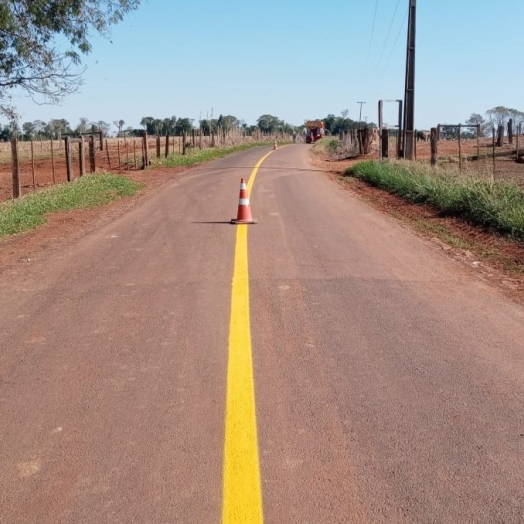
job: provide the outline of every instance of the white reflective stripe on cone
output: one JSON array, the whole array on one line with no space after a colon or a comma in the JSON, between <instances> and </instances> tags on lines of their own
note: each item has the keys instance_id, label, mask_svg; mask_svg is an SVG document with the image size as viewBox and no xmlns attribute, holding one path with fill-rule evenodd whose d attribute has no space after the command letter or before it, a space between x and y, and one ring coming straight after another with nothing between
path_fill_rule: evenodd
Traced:
<instances>
[{"instance_id":1,"label":"white reflective stripe on cone","mask_svg":"<svg viewBox=\"0 0 524 524\"><path fill-rule=\"evenodd\" d=\"M240 188L241 190L245 190L247 189L247 185L245 183L241 183Z\"/></svg>"},{"instance_id":2,"label":"white reflective stripe on cone","mask_svg":"<svg viewBox=\"0 0 524 524\"><path fill-rule=\"evenodd\" d=\"M247 206L249 205L249 201L248 197L247 199L241 199L243 198L239 199L239 205Z\"/></svg>"}]
</instances>

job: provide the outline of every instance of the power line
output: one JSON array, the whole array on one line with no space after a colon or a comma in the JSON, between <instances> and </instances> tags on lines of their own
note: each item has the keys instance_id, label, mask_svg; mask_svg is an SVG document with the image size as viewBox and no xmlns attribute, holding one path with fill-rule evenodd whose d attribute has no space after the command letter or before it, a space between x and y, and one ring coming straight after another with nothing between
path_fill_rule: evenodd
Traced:
<instances>
[{"instance_id":1,"label":"power line","mask_svg":"<svg viewBox=\"0 0 524 524\"><path fill-rule=\"evenodd\" d=\"M391 21L389 25L387 33L381 52L377 65L378 66L382 60L387 43L388 42L392 27L397 13L400 2L400 0L397 0L397 1L392 17Z\"/></svg>"},{"instance_id":2,"label":"power line","mask_svg":"<svg viewBox=\"0 0 524 524\"><path fill-rule=\"evenodd\" d=\"M376 0L375 3L375 7L373 20L370 38L369 46L368 51L367 62L368 64L369 60L372 44L372 40L373 40L375 26L377 13L378 7L378 0Z\"/></svg>"},{"instance_id":3,"label":"power line","mask_svg":"<svg viewBox=\"0 0 524 524\"><path fill-rule=\"evenodd\" d=\"M386 69L392 56L399 39L403 29L408 17L409 11L408 9L405 14L405 16L402 23L400 27L394 43L393 45L389 56L384 67L384 69Z\"/></svg>"}]
</instances>

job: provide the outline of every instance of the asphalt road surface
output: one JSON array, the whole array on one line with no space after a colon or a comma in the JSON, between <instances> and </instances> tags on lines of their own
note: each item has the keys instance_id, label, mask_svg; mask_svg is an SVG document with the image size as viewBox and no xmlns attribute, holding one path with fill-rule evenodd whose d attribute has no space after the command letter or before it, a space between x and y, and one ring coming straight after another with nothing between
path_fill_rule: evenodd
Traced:
<instances>
[{"instance_id":1,"label":"asphalt road surface","mask_svg":"<svg viewBox=\"0 0 524 524\"><path fill-rule=\"evenodd\" d=\"M300 144L278 149L265 159L257 173L252 170L268 149L246 151L193 170L110 223L27 266L25 271L0 278L0 522L6 524L83 523L265 523L270 524L393 523L524 523L524 310L482 283L434 247L352 196L307 163L308 146ZM259 224L239 227L227 223L236 215L240 178L252 176L251 209ZM234 365L235 331L241 324L250 346ZM247 465L254 478L233 489L235 472ZM224 481L230 459L233 484ZM225 444L226 426L231 428L232 440ZM226 510L228 497L236 509Z\"/></svg>"}]
</instances>

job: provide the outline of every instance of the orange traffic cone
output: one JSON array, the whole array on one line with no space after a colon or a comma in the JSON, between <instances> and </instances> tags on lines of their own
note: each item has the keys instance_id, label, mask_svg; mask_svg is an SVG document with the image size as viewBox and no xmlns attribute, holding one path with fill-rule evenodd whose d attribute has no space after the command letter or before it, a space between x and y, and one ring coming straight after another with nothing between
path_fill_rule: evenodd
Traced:
<instances>
[{"instance_id":1,"label":"orange traffic cone","mask_svg":"<svg viewBox=\"0 0 524 524\"><path fill-rule=\"evenodd\" d=\"M231 224L254 224L258 222L252 218L252 217L246 183L244 178L241 178L240 187L240 191L238 208L237 217L236 219L231 219Z\"/></svg>"}]
</instances>

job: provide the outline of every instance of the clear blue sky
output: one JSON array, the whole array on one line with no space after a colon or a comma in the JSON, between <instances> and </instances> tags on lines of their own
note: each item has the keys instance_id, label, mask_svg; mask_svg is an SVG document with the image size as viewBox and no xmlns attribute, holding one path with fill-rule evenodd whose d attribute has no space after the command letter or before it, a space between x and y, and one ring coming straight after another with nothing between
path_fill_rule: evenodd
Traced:
<instances>
[{"instance_id":1,"label":"clear blue sky","mask_svg":"<svg viewBox=\"0 0 524 524\"><path fill-rule=\"evenodd\" d=\"M306 119L324 117L330 113L338 115L347 108L350 118L359 119L359 101L365 101L361 115L376 123L378 99L403 99L408 0L299 0L201 0L197 1L143 0L140 8L111 30L111 41L98 37L92 38L93 50L83 62L88 66L80 93L68 96L60 106L37 105L25 98L13 97L13 104L20 110L22 122L65 117L74 128L82 116L94 121L125 120L127 126L138 127L142 117L188 117L196 120L212 115L231 114L251 125L263 114L271 114L298 126ZM437 123L462 123L474 112L484 114L487 109L501 105L524 111L524 76L522 64L524 0L417 0L416 104L416 128L429 128ZM395 124L396 107L389 105L385 117L386 123Z\"/></svg>"}]
</instances>

